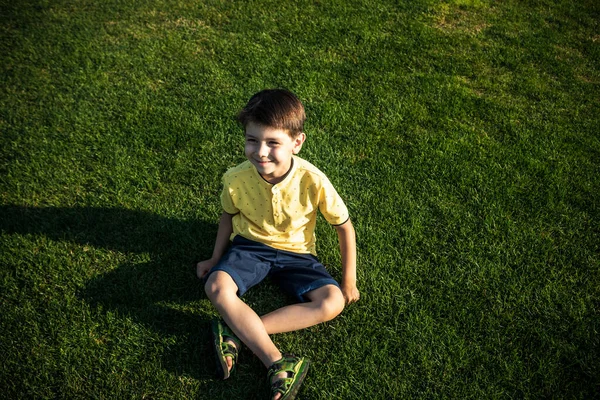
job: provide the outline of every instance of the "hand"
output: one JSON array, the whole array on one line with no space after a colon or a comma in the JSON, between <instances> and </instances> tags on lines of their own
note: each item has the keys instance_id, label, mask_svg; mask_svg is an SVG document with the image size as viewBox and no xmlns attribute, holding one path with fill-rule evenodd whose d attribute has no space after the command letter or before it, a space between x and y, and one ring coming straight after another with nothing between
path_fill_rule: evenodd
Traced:
<instances>
[{"instance_id":1,"label":"hand","mask_svg":"<svg viewBox=\"0 0 600 400\"><path fill-rule=\"evenodd\" d=\"M345 299L347 305L355 302L359 300L360 298L360 293L356 285L355 284L351 285L347 285L343 284L342 287L342 293Z\"/></svg>"},{"instance_id":2,"label":"hand","mask_svg":"<svg viewBox=\"0 0 600 400\"><path fill-rule=\"evenodd\" d=\"M201 279L217 264L218 260L214 260L211 258L212 259L205 260L198 263L196 267L197 269L197 277Z\"/></svg>"}]
</instances>

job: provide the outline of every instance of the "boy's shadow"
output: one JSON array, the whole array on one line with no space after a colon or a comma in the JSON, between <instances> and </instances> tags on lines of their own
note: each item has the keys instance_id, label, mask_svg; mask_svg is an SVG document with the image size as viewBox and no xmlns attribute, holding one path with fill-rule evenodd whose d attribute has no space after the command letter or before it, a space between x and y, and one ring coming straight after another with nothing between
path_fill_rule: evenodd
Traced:
<instances>
[{"instance_id":1,"label":"boy's shadow","mask_svg":"<svg viewBox=\"0 0 600 400\"><path fill-rule=\"evenodd\" d=\"M0 205L0 231L9 234L13 233L42 235L56 241L66 241L130 254L129 262L92 278L76 295L98 310L109 310L128 317L162 335L176 336L175 342L163 356L165 368L180 374L187 374L195 378L207 378L214 376L212 353L208 346L210 342L209 313L200 311L196 302L192 307L185 304L205 298L200 280L195 277L195 262L208 257L211 253L217 226L203 221L170 219L145 212L114 208L95 208L91 207L71 208L50 207L36 208Z\"/></svg>"}]
</instances>

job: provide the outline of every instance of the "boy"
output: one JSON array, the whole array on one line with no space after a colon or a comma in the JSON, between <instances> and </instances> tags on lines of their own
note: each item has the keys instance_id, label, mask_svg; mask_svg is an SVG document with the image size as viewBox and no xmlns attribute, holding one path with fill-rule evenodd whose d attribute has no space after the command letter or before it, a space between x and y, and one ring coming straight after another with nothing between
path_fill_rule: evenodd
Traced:
<instances>
[{"instance_id":1,"label":"boy","mask_svg":"<svg viewBox=\"0 0 600 400\"><path fill-rule=\"evenodd\" d=\"M221 216L212 257L197 264L197 276L206 280L205 292L225 322L214 320L212 326L219 373L223 379L228 378L235 365L243 341L268 369L268 376L272 400L294 399L307 372L310 361L301 357L283 355L270 339L269 335L306 328L333 319L342 311L346 304L359 300L359 292L356 285L356 254L355 233L345 205L325 175L311 164L296 156L306 138L303 128L305 113L301 102L293 93L282 89L269 89L255 94L238 116L238 121L245 127L245 155L248 160L224 173L221 200L224 211ZM317 208L337 230L342 261L343 276L341 286L332 278L316 257L314 231L316 223ZM239 298L248 290L266 277L270 276L287 292L297 297L301 303L286 306L260 317Z\"/></svg>"}]
</instances>

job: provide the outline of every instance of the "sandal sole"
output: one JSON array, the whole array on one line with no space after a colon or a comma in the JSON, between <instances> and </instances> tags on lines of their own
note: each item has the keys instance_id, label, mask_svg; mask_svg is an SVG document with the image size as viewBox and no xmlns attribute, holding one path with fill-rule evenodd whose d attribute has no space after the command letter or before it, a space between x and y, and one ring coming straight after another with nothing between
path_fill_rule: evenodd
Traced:
<instances>
[{"instance_id":1,"label":"sandal sole","mask_svg":"<svg viewBox=\"0 0 600 400\"><path fill-rule=\"evenodd\" d=\"M211 326L213 337L213 344L215 352L216 370L217 377L222 380L228 379L231 375L227 365L226 358L222 351L222 346L223 331L220 322L216 320L211 321Z\"/></svg>"}]
</instances>

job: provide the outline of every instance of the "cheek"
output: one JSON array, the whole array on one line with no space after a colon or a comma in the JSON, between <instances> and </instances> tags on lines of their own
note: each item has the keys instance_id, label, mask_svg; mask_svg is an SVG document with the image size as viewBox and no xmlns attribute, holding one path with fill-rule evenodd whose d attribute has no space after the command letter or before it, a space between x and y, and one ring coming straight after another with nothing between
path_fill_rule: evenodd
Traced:
<instances>
[{"instance_id":1,"label":"cheek","mask_svg":"<svg viewBox=\"0 0 600 400\"><path fill-rule=\"evenodd\" d=\"M276 148L278 149L271 149L270 152L270 156L273 158L278 160L282 158L282 154L285 154L285 150L284 152L281 148Z\"/></svg>"}]
</instances>

